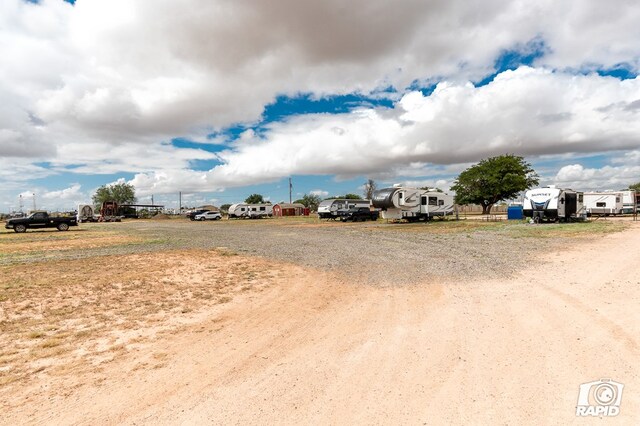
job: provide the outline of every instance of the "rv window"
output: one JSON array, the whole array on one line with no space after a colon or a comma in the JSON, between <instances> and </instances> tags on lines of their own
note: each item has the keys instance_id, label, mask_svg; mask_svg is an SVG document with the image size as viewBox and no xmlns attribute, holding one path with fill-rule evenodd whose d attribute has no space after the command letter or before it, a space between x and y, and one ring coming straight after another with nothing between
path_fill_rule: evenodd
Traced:
<instances>
[{"instance_id":1,"label":"rv window","mask_svg":"<svg viewBox=\"0 0 640 426\"><path fill-rule=\"evenodd\" d=\"M241 208L240 210L244 212L245 210L245 208Z\"/></svg>"},{"instance_id":2,"label":"rv window","mask_svg":"<svg viewBox=\"0 0 640 426\"><path fill-rule=\"evenodd\" d=\"M265 207L260 207L260 211L265 211Z\"/></svg>"},{"instance_id":3,"label":"rv window","mask_svg":"<svg viewBox=\"0 0 640 426\"><path fill-rule=\"evenodd\" d=\"M436 206L438 205L438 201L437 197L428 197L428 204L432 206Z\"/></svg>"},{"instance_id":4,"label":"rv window","mask_svg":"<svg viewBox=\"0 0 640 426\"><path fill-rule=\"evenodd\" d=\"M426 196L422 196L421 199L421 205L427 205L427 198Z\"/></svg>"},{"instance_id":5,"label":"rv window","mask_svg":"<svg viewBox=\"0 0 640 426\"><path fill-rule=\"evenodd\" d=\"M444 204L444 200L439 200L438 204L439 206L443 206Z\"/></svg>"},{"instance_id":6,"label":"rv window","mask_svg":"<svg viewBox=\"0 0 640 426\"><path fill-rule=\"evenodd\" d=\"M596 207L606 207L606 202L596 202Z\"/></svg>"},{"instance_id":7,"label":"rv window","mask_svg":"<svg viewBox=\"0 0 640 426\"><path fill-rule=\"evenodd\" d=\"M579 194L578 197L578 201L581 203L583 203L583 194Z\"/></svg>"},{"instance_id":8,"label":"rv window","mask_svg":"<svg viewBox=\"0 0 640 426\"><path fill-rule=\"evenodd\" d=\"M405 194L403 192L399 192L398 198L401 199L403 198L403 194Z\"/></svg>"},{"instance_id":9,"label":"rv window","mask_svg":"<svg viewBox=\"0 0 640 426\"><path fill-rule=\"evenodd\" d=\"M252 210L250 211L256 211L258 210L254 207L250 209Z\"/></svg>"},{"instance_id":10,"label":"rv window","mask_svg":"<svg viewBox=\"0 0 640 426\"><path fill-rule=\"evenodd\" d=\"M619 203L620 201L620 197L616 197L616 203Z\"/></svg>"}]
</instances>

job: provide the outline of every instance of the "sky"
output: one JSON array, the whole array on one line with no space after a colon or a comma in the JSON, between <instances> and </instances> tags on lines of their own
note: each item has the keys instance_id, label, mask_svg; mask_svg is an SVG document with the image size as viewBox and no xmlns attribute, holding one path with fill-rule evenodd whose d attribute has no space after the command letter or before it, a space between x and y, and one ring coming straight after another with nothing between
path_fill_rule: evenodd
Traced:
<instances>
[{"instance_id":1,"label":"sky","mask_svg":"<svg viewBox=\"0 0 640 426\"><path fill-rule=\"evenodd\" d=\"M70 211L89 200L97 187L119 181L134 184L139 202L177 207L180 193L185 206L239 202L255 192L274 202L289 201L288 178L293 178L293 199L312 193L324 197L347 193L361 193L365 180L374 179L380 188L399 183L408 186L436 186L446 191L461 171L486 157L509 153L524 156L541 177L541 182L581 190L619 190L640 180L640 4L630 0L579 0L551 1L487 0L475 3L462 0L323 0L194 0L188 3L171 0L1 0L0 13L0 213L35 207Z\"/></svg>"}]
</instances>

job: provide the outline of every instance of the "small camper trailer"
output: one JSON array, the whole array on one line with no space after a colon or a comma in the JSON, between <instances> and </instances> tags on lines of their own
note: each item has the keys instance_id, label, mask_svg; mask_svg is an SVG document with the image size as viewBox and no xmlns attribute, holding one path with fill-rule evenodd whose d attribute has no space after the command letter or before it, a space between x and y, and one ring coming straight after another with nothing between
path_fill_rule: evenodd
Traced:
<instances>
[{"instance_id":1,"label":"small camper trailer","mask_svg":"<svg viewBox=\"0 0 640 426\"><path fill-rule=\"evenodd\" d=\"M620 192L584 192L584 203L585 209L588 215L615 215L622 214L624 206L623 205L623 194Z\"/></svg>"},{"instance_id":2,"label":"small camper trailer","mask_svg":"<svg viewBox=\"0 0 640 426\"><path fill-rule=\"evenodd\" d=\"M270 204L254 204L238 203L230 206L228 212L229 218L254 218L271 217L273 214L273 206Z\"/></svg>"},{"instance_id":3,"label":"small camper trailer","mask_svg":"<svg viewBox=\"0 0 640 426\"><path fill-rule=\"evenodd\" d=\"M549 187L538 188L526 191L523 200L523 216L533 218L535 222L550 221L570 221L583 219L586 214L584 207L584 194L570 189L561 189L554 186L547 186Z\"/></svg>"},{"instance_id":4,"label":"small camper trailer","mask_svg":"<svg viewBox=\"0 0 640 426\"><path fill-rule=\"evenodd\" d=\"M341 211L346 211L353 208L366 207L370 207L371 203L371 200L355 199L329 199L321 202L318 206L317 212L320 219L339 219Z\"/></svg>"},{"instance_id":5,"label":"small camper trailer","mask_svg":"<svg viewBox=\"0 0 640 426\"><path fill-rule=\"evenodd\" d=\"M454 210L454 205L453 196L440 192L421 189L400 187L392 187L375 191L372 200L373 207L382 209L382 217L386 219L405 219L409 221L416 221L423 220L427 221L436 216L444 216L452 214Z\"/></svg>"}]
</instances>

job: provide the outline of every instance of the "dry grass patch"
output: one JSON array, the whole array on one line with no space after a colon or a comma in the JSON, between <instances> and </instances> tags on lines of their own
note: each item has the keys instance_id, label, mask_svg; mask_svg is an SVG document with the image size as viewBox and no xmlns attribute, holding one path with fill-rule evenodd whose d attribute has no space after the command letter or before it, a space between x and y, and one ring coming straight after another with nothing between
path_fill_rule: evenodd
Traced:
<instances>
[{"instance_id":1,"label":"dry grass patch","mask_svg":"<svg viewBox=\"0 0 640 426\"><path fill-rule=\"evenodd\" d=\"M126 352L129 344L139 344L197 319L199 315L211 308L231 301L235 295L250 290L260 290L285 277L286 271L263 260L246 258L228 250L190 250L182 251L115 256L100 256L87 259L54 261L0 266L0 385L27 380L37 374L62 374L68 371L87 368L112 360L114 352Z\"/></svg>"},{"instance_id":2,"label":"dry grass patch","mask_svg":"<svg viewBox=\"0 0 640 426\"><path fill-rule=\"evenodd\" d=\"M101 229L92 229L73 228L66 232L60 232L56 230L30 230L26 234L6 233L0 233L0 257L10 257L14 258L22 254L25 255L39 253L44 256L48 254L63 251L83 250L124 245L145 243L144 239L138 236L117 234L112 231Z\"/></svg>"}]
</instances>

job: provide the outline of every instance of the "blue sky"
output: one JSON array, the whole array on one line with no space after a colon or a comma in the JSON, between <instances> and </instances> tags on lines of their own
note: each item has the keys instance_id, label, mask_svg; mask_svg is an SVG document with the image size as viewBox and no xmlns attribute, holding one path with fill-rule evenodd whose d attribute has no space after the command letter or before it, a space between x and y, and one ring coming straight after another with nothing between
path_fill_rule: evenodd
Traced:
<instances>
[{"instance_id":1,"label":"blue sky","mask_svg":"<svg viewBox=\"0 0 640 426\"><path fill-rule=\"evenodd\" d=\"M527 5L488 0L482 15L462 1L453 1L445 8L402 1L392 7L382 0L357 1L337 15L332 1L322 4L288 1L270 8L257 1L241 5L214 2L189 11L170 1L113 0L42 1L7 0L0 8L0 45L5 60L0 68L0 93L6 101L0 112L0 213L12 210L35 193L39 208L72 209L75 204L89 200L96 187L121 180L135 184L139 201L153 200L174 208L181 190L185 204L230 203L259 192L273 201L288 200L288 177L294 179L294 199L311 192L321 196L362 192L361 185L370 177L382 186L397 183L448 188L459 172L485 157L511 152L528 158L544 182L582 189L617 189L640 180L640 81L637 77L640 55L639 6L623 3L615 13L595 1L572 2L566 13L550 4Z\"/></svg>"}]
</instances>

